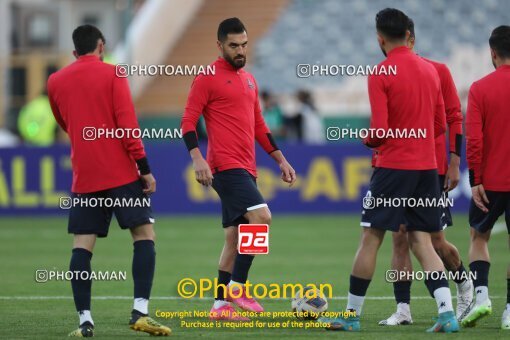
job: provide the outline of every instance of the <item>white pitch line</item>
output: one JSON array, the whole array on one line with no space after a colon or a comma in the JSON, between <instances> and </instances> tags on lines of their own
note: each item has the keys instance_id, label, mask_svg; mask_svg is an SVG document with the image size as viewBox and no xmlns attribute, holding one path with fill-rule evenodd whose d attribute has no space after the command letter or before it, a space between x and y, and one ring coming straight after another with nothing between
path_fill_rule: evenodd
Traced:
<instances>
[{"instance_id":1,"label":"white pitch line","mask_svg":"<svg viewBox=\"0 0 510 340\"><path fill-rule=\"evenodd\" d=\"M0 296L0 300L70 300L74 298L71 296ZM205 301L214 299L212 297L198 298L190 298L190 299L177 296L157 296L155 297L151 297L150 300L180 300L195 301L200 300ZM131 300L134 298L131 296L93 296L92 299L97 300ZM369 300L394 300L394 296L367 296L366 299ZM412 296L411 299L419 300L432 299L432 297L428 296ZM336 296L327 299L336 300L347 300L347 297L343 296ZM263 300L288 300L291 298L266 298ZM507 298L502 296L489 296L493 299ZM456 297L454 296L451 298L456 299Z\"/></svg>"}]
</instances>

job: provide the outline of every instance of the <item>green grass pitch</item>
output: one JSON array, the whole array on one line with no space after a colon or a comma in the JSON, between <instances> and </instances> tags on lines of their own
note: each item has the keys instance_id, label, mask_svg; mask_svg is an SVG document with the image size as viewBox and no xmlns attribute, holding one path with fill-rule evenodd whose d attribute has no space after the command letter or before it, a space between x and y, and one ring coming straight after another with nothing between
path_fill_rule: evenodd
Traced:
<instances>
[{"instance_id":1,"label":"green grass pitch","mask_svg":"<svg viewBox=\"0 0 510 340\"><path fill-rule=\"evenodd\" d=\"M14 339L29 338L45 339L62 338L77 326L77 318L72 300L70 283L65 281L35 283L35 270L40 269L67 270L71 251L71 236L67 234L66 217L45 218L23 217L19 218L0 218L1 259L0 284L0 338ZM360 236L359 215L300 215L284 216L276 214L270 230L270 254L256 257L249 279L255 283L330 283L333 287L333 295L339 298L329 300L330 310L344 310L350 269ZM156 311L208 311L213 303L210 299L175 299L177 282L183 278L215 278L218 258L222 245L222 233L219 216L200 217L159 217L156 222L157 267L150 306L152 317ZM98 239L92 262L93 270L127 271L127 281L102 281L93 283L92 312L96 326L95 336L101 338L148 337L128 329L127 323L132 304L132 289L131 272L132 244L129 233L121 230L113 221L108 239ZM412 307L414 326L384 327L376 325L379 320L389 316L395 309L391 284L385 282L385 271L390 268L391 237L388 233L379 254L377 270L370 286L362 318L362 332L346 336L358 339L376 339L385 337L393 339L423 338L444 335L428 335L424 331L433 324L432 318L436 315L435 302L429 297L423 282L414 282L412 286ZM506 300L506 270L508 263L508 237L504 231L493 235L490 244L492 262L490 280L490 293L493 298L493 315L485 319L475 328L462 330L448 338L509 338L510 334L499 329L501 316ZM157 320L170 326L174 337L189 338L281 338L306 339L338 338L346 335L321 329L279 328L228 329L224 328L202 329L181 327L180 319L160 319ZM466 215L454 216L455 226L447 231L447 238L458 247L467 267L468 261L469 232ZM265 300L261 302L268 311L290 311L290 300ZM452 282L452 294L457 293ZM187 321L207 320L194 318Z\"/></svg>"}]
</instances>

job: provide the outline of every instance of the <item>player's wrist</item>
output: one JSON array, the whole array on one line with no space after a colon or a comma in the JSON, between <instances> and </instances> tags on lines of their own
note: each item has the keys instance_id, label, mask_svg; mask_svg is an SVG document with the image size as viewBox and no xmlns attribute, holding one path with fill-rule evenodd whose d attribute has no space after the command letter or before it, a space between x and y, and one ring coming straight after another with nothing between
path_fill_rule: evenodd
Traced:
<instances>
[{"instance_id":1,"label":"player's wrist","mask_svg":"<svg viewBox=\"0 0 510 340\"><path fill-rule=\"evenodd\" d=\"M456 153L452 152L450 154L450 163L449 161L450 166L460 166L460 157Z\"/></svg>"}]
</instances>

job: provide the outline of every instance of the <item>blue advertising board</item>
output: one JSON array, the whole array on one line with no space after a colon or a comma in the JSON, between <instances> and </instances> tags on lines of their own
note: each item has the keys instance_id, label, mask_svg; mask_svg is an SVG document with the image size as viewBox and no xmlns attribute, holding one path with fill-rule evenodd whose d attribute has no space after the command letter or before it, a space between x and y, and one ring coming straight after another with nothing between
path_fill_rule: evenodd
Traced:
<instances>
[{"instance_id":1,"label":"blue advertising board","mask_svg":"<svg viewBox=\"0 0 510 340\"><path fill-rule=\"evenodd\" d=\"M280 179L279 169L273 160L257 147L258 185L273 212L284 213L359 213L362 208L362 200L367 190L372 170L371 163L370 150L361 145L349 143L347 144L330 144L322 146L310 146L298 144L285 144L280 146L298 174L298 182L291 188ZM0 216L19 216L29 214L57 214L63 212L59 207L59 198L69 196L72 174L68 146L53 146L47 148L21 147L0 149ZM203 187L195 181L190 158L185 148L179 143L168 144L147 144L146 149L157 184L157 191L151 198L151 205L156 213L169 214L185 214L220 213L219 199L213 189ZM467 171L463 162L461 168L461 183L450 195L453 200L453 212L467 212L470 193Z\"/></svg>"}]
</instances>

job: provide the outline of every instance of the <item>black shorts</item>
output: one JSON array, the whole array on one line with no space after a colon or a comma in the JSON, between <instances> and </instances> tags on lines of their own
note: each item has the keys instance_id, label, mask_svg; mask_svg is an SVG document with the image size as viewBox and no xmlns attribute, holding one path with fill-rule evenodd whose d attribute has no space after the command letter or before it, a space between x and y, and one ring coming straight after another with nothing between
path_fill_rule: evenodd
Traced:
<instances>
[{"instance_id":1,"label":"black shorts","mask_svg":"<svg viewBox=\"0 0 510 340\"><path fill-rule=\"evenodd\" d=\"M442 207L440 207L441 211L441 225L443 230L450 226L454 225L453 224L450 208L451 207L447 204L446 204ZM445 202L447 201L448 196L448 192L444 191L445 175L439 175L439 186L442 197Z\"/></svg>"},{"instance_id":2,"label":"black shorts","mask_svg":"<svg viewBox=\"0 0 510 340\"><path fill-rule=\"evenodd\" d=\"M228 169L214 174L212 185L214 189L218 194L221 200L222 206L222 219L223 227L236 226L245 223L249 222L244 216L246 212L267 206L257 187L255 177L250 174L246 169Z\"/></svg>"},{"instance_id":3,"label":"black shorts","mask_svg":"<svg viewBox=\"0 0 510 340\"><path fill-rule=\"evenodd\" d=\"M489 211L485 213L477 207L472 199L471 199L469 211L469 220L470 226L479 232L484 233L492 229L494 225L500 216L505 212L505 217L508 234L510 234L510 192L500 192L485 190L489 203L486 205Z\"/></svg>"},{"instance_id":4,"label":"black shorts","mask_svg":"<svg viewBox=\"0 0 510 340\"><path fill-rule=\"evenodd\" d=\"M411 204L404 204L404 200L412 199L421 201L434 199L438 202L440 195L437 170L405 170L382 168L375 168L371 180L368 193L363 200L363 208L361 222L361 227L369 227L397 232L401 223L406 222L408 231L436 232L442 230L440 209L436 207L419 206L415 203ZM376 205L377 198L399 203L392 206Z\"/></svg>"},{"instance_id":5,"label":"black shorts","mask_svg":"<svg viewBox=\"0 0 510 340\"><path fill-rule=\"evenodd\" d=\"M113 212L121 229L131 229L146 224L153 224L154 220L149 202L148 197L143 191L143 185L141 179L136 181L114 188L92 193L80 194L72 193L71 200L75 201L88 202L84 203L73 204L70 209L68 227L68 232L72 234L95 234L99 237L106 237L108 232Z\"/></svg>"}]
</instances>

